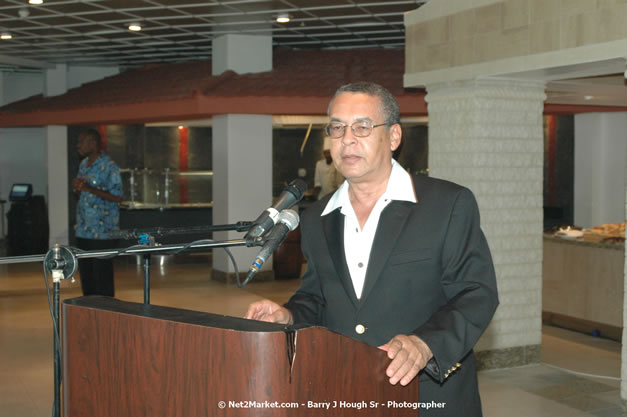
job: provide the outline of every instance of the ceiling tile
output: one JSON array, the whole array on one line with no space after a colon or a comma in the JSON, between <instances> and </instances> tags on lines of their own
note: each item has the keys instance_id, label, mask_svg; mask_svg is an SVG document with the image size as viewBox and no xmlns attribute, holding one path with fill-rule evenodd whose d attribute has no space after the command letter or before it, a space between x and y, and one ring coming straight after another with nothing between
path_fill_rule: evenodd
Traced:
<instances>
[{"instance_id":1,"label":"ceiling tile","mask_svg":"<svg viewBox=\"0 0 627 417\"><path fill-rule=\"evenodd\" d=\"M48 0L42 5L30 6L23 0L5 0L0 3L0 27L12 32L13 39L0 42L0 57L25 58L40 62L100 65L118 65L124 68L150 63L152 58L157 63L189 60L190 48L202 49L206 54L197 59L204 59L211 53L211 42L214 37L231 33L259 35L274 33L273 45L297 48L334 48L383 46L402 48L404 43L402 16L404 12L418 8L427 1L409 0L370 1L342 0L126 0ZM279 12L287 12L293 20L287 24L278 24L274 20ZM169 53L146 55L144 43L149 50L166 45ZM138 21L145 29L139 33L129 33L127 24ZM19 18L20 9L27 12L27 17ZM177 45L181 49L179 54L175 53Z\"/></svg>"}]
</instances>

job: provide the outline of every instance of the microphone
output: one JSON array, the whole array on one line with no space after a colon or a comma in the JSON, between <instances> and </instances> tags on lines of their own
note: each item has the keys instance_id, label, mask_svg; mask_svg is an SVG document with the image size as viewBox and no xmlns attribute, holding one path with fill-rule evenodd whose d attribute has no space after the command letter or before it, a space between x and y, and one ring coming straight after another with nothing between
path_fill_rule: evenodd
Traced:
<instances>
[{"instance_id":1,"label":"microphone","mask_svg":"<svg viewBox=\"0 0 627 417\"><path fill-rule=\"evenodd\" d=\"M283 242L289 232L297 228L299 223L299 216L294 210L286 209L280 212L278 216L277 223L272 229L272 231L268 234L263 246L250 268L247 276L242 286L246 285L261 268L266 261L272 254Z\"/></svg>"},{"instance_id":2,"label":"microphone","mask_svg":"<svg viewBox=\"0 0 627 417\"><path fill-rule=\"evenodd\" d=\"M281 194L275 204L271 207L267 209L254 221L252 226L244 237L245 240L250 241L264 235L276 224L280 212L291 207L302 199L304 194L307 190L307 185L302 179L295 179L289 184ZM294 229L298 224L298 216L296 215L297 220Z\"/></svg>"}]
</instances>

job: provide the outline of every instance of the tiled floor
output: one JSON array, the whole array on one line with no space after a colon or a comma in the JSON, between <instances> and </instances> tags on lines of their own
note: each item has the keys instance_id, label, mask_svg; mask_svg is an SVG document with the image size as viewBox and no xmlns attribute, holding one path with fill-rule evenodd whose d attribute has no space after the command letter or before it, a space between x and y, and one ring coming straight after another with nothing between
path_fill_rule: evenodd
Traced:
<instances>
[{"instance_id":1,"label":"tiled floor","mask_svg":"<svg viewBox=\"0 0 627 417\"><path fill-rule=\"evenodd\" d=\"M624 416L619 395L620 357L620 344L555 328L544 328L542 343L542 364L502 370L482 371L479 376L484 412L486 417L555 417ZM50 417L53 398L52 348L52 327L43 274L39 263L0 265L0 417ZM210 280L209 262L178 264L171 262L161 267L155 261L152 270L151 303L155 304L237 316L242 316L250 302L265 297L281 302L285 300L298 284L297 280L262 283L253 282L243 289L216 283ZM143 302L143 273L140 266L130 262L129 258L120 258L116 265L116 296L124 300ZM63 281L61 285L61 299L80 296L80 286L78 282ZM602 375L607 378L593 378L586 374ZM580 374L573 374L559 368L572 370Z\"/></svg>"}]
</instances>

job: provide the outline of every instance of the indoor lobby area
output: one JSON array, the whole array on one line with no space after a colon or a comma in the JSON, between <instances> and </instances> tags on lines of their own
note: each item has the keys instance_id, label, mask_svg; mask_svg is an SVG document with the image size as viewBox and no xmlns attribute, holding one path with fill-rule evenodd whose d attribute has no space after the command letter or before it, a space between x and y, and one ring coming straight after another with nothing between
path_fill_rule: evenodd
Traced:
<instances>
[{"instance_id":1,"label":"indoor lobby area","mask_svg":"<svg viewBox=\"0 0 627 417\"><path fill-rule=\"evenodd\" d=\"M477 385L484 417L627 417L627 298L625 235L627 200L627 0L5 0L0 7L0 239L0 417L224 417L216 392L223 387L243 396L242 386L312 399L311 390L319 388L343 396L348 390L389 400L385 389L414 400L418 382L422 383L419 401L449 401L444 417L478 416ZM148 256L128 253L115 258L115 298L84 298L79 275L54 284L39 260L3 262L5 258L50 253L58 269L66 254L139 244L142 254L171 245L200 241L215 251ZM109 327L108 337L90 314L104 304L127 307L119 316L158 319L164 328L184 324L244 336L274 337L278 344L186 338L148 325ZM283 324L293 317L296 327L242 320L251 302L267 299L283 305L299 286L304 254L308 257L312 283L296 307L273 316ZM426 371L406 389L390 386L383 371L400 343L397 377L424 366ZM283 277L263 262L289 248L295 271ZM348 417L417 417L417 410L388 411L349 410ZM297 417L293 410L254 413L239 409L228 417ZM231 281L250 266L256 277L242 289ZM298 380L301 363L312 367L317 379ZM144 306L146 264L150 265L150 307ZM111 283L110 263L91 270ZM339 333L297 326L310 322L323 323ZM303 342L305 333L325 333L324 342ZM57 321L54 306L71 299L65 315ZM71 318L76 306L87 309L78 326ZM215 248L247 245L229 256ZM140 412L132 408L136 399L147 405ZM332 412L308 417L345 417ZM272 371L282 384L267 382ZM295 339L301 329L298 359Z\"/></svg>"},{"instance_id":2,"label":"indoor lobby area","mask_svg":"<svg viewBox=\"0 0 627 417\"><path fill-rule=\"evenodd\" d=\"M484 416L489 417L591 417L624 416L620 396L620 343L559 328L544 326L542 331L541 362L519 367L480 371L479 380ZM54 393L53 360L53 332L45 280L41 262L0 265L0 378L6 382L0 385L0 417L43 417L51 415ZM242 288L217 282L211 279L210 259L204 255L194 255L180 258L154 256L151 269L150 304L221 314L238 317L243 316L249 303L266 297L279 302L285 302L300 283L298 279L252 282ZM142 303L144 274L142 266L129 256L116 258L116 298L127 301ZM61 280L60 301L81 296L80 281ZM207 360L211 360L211 352L207 350Z\"/></svg>"}]
</instances>

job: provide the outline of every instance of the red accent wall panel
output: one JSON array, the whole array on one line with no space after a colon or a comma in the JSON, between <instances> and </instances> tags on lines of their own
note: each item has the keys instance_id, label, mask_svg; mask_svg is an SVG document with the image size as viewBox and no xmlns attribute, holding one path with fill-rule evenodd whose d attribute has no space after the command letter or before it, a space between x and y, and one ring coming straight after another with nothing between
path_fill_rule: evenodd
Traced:
<instances>
[{"instance_id":1,"label":"red accent wall panel","mask_svg":"<svg viewBox=\"0 0 627 417\"><path fill-rule=\"evenodd\" d=\"M101 143L100 147L102 151L106 152L107 148L107 140L106 129L106 125L98 125L97 129L100 134L101 138Z\"/></svg>"},{"instance_id":2,"label":"red accent wall panel","mask_svg":"<svg viewBox=\"0 0 627 417\"><path fill-rule=\"evenodd\" d=\"M184 172L188 170L188 127L179 127L178 131L179 133L179 172ZM179 203L188 203L188 178L179 174L178 178L179 184Z\"/></svg>"}]
</instances>

